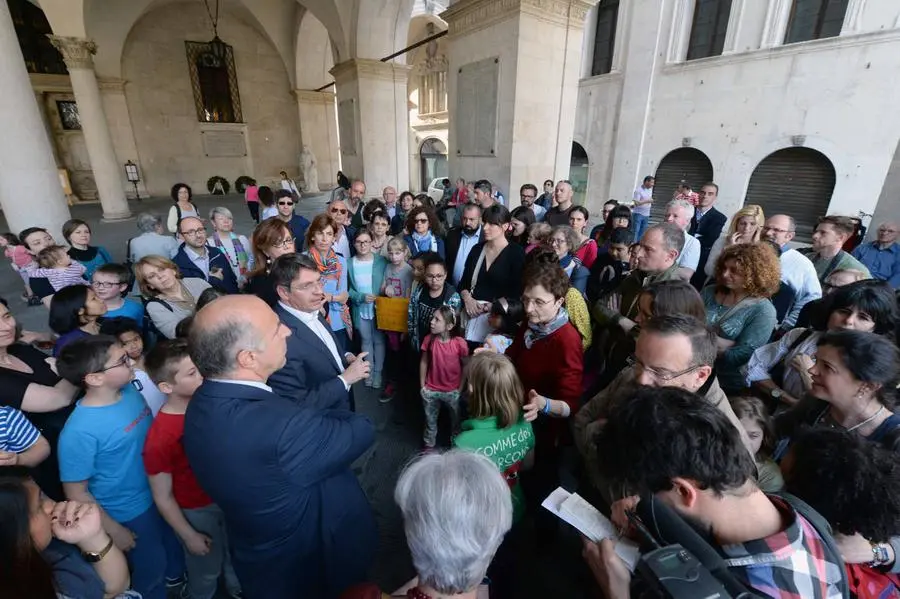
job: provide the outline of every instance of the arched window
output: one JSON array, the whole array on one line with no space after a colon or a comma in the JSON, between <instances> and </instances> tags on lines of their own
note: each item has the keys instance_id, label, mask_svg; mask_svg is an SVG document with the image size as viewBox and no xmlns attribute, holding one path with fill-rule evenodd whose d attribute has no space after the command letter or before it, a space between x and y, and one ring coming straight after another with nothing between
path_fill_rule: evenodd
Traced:
<instances>
[{"instance_id":1,"label":"arched window","mask_svg":"<svg viewBox=\"0 0 900 599\"><path fill-rule=\"evenodd\" d=\"M420 148L421 175L422 190L427 191L434 179L445 178L448 176L448 166L446 145L440 140L436 138L428 138L422 144Z\"/></svg>"},{"instance_id":2,"label":"arched window","mask_svg":"<svg viewBox=\"0 0 900 599\"><path fill-rule=\"evenodd\" d=\"M762 160L752 173L744 203L761 205L767 217L774 214L787 214L795 219L797 227L797 240L809 241L819 216L826 215L836 181L835 169L831 162L824 154L812 149L800 147L792 147L776 151Z\"/></svg>"},{"instance_id":3,"label":"arched window","mask_svg":"<svg viewBox=\"0 0 900 599\"><path fill-rule=\"evenodd\" d=\"M849 0L794 0L786 33L785 44L838 36L842 28Z\"/></svg>"},{"instance_id":4,"label":"arched window","mask_svg":"<svg viewBox=\"0 0 900 599\"><path fill-rule=\"evenodd\" d=\"M215 53L210 43L185 41L190 75L198 118L202 122L227 123L243 122L232 47L223 43L225 50L223 54Z\"/></svg>"},{"instance_id":5,"label":"arched window","mask_svg":"<svg viewBox=\"0 0 900 599\"><path fill-rule=\"evenodd\" d=\"M660 162L655 174L655 183L653 191L653 197L654 201L651 208L651 219L655 222L662 221L665 213L665 206L674 197L677 187L681 181L685 181L691 185L693 191L698 191L702 185L713 180L714 176L713 166L706 154L694 148L678 148L668 153Z\"/></svg>"},{"instance_id":6,"label":"arched window","mask_svg":"<svg viewBox=\"0 0 900 599\"><path fill-rule=\"evenodd\" d=\"M589 158L583 146L577 142L573 142L570 161L570 168L569 181L571 182L573 190L573 199L574 203L583 205L585 203L589 172Z\"/></svg>"}]
</instances>

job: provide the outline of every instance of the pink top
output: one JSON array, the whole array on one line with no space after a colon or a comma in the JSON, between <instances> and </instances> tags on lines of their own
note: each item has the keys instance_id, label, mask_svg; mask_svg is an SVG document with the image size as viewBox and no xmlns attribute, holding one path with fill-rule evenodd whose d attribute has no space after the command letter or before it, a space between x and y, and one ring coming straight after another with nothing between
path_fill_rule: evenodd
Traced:
<instances>
[{"instance_id":1,"label":"pink top","mask_svg":"<svg viewBox=\"0 0 900 599\"><path fill-rule=\"evenodd\" d=\"M5 256L11 260L17 267L22 268L30 265L34 260L33 256L31 255L23 245L8 245L4 252Z\"/></svg>"},{"instance_id":2,"label":"pink top","mask_svg":"<svg viewBox=\"0 0 900 599\"><path fill-rule=\"evenodd\" d=\"M428 352L428 367L425 384L427 388L434 391L445 392L458 390L462 379L463 367L462 360L469 354L468 345L463 337L451 337L446 341L442 341L433 335L428 334L423 341L421 349Z\"/></svg>"},{"instance_id":3,"label":"pink top","mask_svg":"<svg viewBox=\"0 0 900 599\"><path fill-rule=\"evenodd\" d=\"M245 201L259 203L258 186L254 185L250 185L245 188Z\"/></svg>"}]
</instances>

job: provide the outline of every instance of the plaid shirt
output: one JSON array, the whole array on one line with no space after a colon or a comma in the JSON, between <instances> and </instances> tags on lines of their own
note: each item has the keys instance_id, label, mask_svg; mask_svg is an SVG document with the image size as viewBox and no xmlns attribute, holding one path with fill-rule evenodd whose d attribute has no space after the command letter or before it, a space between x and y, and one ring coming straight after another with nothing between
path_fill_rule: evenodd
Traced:
<instances>
[{"instance_id":1,"label":"plaid shirt","mask_svg":"<svg viewBox=\"0 0 900 599\"><path fill-rule=\"evenodd\" d=\"M781 599L829 599L842 597L840 586L843 564L828 561L823 540L810 523L796 512L784 500L769 495L770 499L789 524L786 529L774 535L745 543L720 547L730 570L748 586L765 596Z\"/></svg>"}]
</instances>

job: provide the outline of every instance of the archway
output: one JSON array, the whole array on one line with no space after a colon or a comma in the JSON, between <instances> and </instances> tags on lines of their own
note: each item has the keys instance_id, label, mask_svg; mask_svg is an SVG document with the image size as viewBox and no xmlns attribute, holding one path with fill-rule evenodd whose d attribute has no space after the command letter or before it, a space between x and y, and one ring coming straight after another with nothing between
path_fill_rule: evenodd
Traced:
<instances>
[{"instance_id":1,"label":"archway","mask_svg":"<svg viewBox=\"0 0 900 599\"><path fill-rule=\"evenodd\" d=\"M655 184L653 194L654 201L651 210L651 220L655 223L663 220L666 205L674 196L677 185L682 181L688 182L694 191L698 190L703 184L713 180L714 173L712 164L706 154L699 150L685 147L673 150L666 155L660 162L655 174Z\"/></svg>"},{"instance_id":2,"label":"archway","mask_svg":"<svg viewBox=\"0 0 900 599\"><path fill-rule=\"evenodd\" d=\"M573 201L575 204L584 205L585 203L589 172L589 160L585 148L579 143L573 141L570 162L570 168L569 179L572 185L573 191Z\"/></svg>"},{"instance_id":3,"label":"archway","mask_svg":"<svg viewBox=\"0 0 900 599\"><path fill-rule=\"evenodd\" d=\"M435 179L448 177L449 170L448 166L446 145L440 140L436 138L428 138L422 144L420 148L421 176L421 189L427 192L431 183Z\"/></svg>"},{"instance_id":4,"label":"archway","mask_svg":"<svg viewBox=\"0 0 900 599\"><path fill-rule=\"evenodd\" d=\"M779 213L791 216L796 220L797 240L810 241L818 217L827 214L836 180L836 173L833 165L827 156L816 150L802 147L792 147L779 150L769 155L760 162L752 173L745 198L745 203L761 205L766 215Z\"/></svg>"}]
</instances>

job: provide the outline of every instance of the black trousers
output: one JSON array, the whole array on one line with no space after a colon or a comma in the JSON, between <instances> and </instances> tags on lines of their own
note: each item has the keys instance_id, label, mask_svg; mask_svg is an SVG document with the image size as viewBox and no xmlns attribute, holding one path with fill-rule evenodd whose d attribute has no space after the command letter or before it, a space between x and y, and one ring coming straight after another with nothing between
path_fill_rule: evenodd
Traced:
<instances>
[{"instance_id":1,"label":"black trousers","mask_svg":"<svg viewBox=\"0 0 900 599\"><path fill-rule=\"evenodd\" d=\"M252 218L256 223L259 223L259 202L247 202L247 205Z\"/></svg>"}]
</instances>

